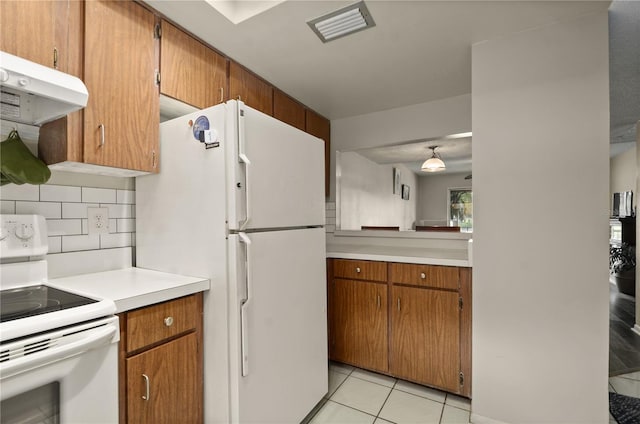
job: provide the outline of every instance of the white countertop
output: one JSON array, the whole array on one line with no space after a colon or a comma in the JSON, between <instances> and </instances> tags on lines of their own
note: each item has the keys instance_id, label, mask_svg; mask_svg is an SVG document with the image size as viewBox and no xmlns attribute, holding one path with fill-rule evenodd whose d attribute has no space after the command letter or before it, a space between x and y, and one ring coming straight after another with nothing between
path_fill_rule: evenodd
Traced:
<instances>
[{"instance_id":1,"label":"white countertop","mask_svg":"<svg viewBox=\"0 0 640 424\"><path fill-rule=\"evenodd\" d=\"M173 299L195 293L208 290L210 286L209 279L172 274L139 268L131 267L117 270L78 275L47 280L53 285L63 288L67 288L91 296L110 299L115 302L118 313Z\"/></svg>"},{"instance_id":2,"label":"white countertop","mask_svg":"<svg viewBox=\"0 0 640 424\"><path fill-rule=\"evenodd\" d=\"M327 258L334 258L368 260L422 264L450 266L470 267L468 250L464 249L419 248L413 247L383 246L353 245L343 244L327 244Z\"/></svg>"}]
</instances>

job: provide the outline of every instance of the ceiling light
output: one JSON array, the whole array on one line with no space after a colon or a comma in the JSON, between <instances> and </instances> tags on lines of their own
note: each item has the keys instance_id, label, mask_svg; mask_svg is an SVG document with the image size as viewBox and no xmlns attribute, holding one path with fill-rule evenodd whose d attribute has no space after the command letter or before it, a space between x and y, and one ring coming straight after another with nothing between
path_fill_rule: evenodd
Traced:
<instances>
[{"instance_id":1,"label":"ceiling light","mask_svg":"<svg viewBox=\"0 0 640 424\"><path fill-rule=\"evenodd\" d=\"M432 156L425 161L421 166L421 170L425 172L435 172L444 171L446 167L445 164L438 153L434 150L439 146L431 146L428 148L432 150Z\"/></svg>"},{"instance_id":2,"label":"ceiling light","mask_svg":"<svg viewBox=\"0 0 640 424\"><path fill-rule=\"evenodd\" d=\"M364 2L365 1L361 1L330 13L306 22L316 34L325 43L370 27L376 26Z\"/></svg>"}]
</instances>

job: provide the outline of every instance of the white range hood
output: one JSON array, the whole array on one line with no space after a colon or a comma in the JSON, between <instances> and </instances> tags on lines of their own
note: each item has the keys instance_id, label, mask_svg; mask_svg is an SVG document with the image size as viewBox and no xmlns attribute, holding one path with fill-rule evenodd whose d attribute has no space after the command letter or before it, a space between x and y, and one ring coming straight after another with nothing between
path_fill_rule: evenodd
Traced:
<instances>
[{"instance_id":1,"label":"white range hood","mask_svg":"<svg viewBox=\"0 0 640 424\"><path fill-rule=\"evenodd\" d=\"M47 122L55 120L86 106L88 99L88 92L86 87L80 79L76 77L4 52L0 51L0 85L1 93L0 104L1 108L0 115L1 120L24 124L39 126Z\"/></svg>"}]
</instances>

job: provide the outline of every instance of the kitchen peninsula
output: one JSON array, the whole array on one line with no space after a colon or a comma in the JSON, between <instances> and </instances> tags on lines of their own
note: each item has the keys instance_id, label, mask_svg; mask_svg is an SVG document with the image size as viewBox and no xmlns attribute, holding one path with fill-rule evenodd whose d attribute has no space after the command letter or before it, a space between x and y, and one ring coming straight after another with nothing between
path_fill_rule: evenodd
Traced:
<instances>
[{"instance_id":1,"label":"kitchen peninsula","mask_svg":"<svg viewBox=\"0 0 640 424\"><path fill-rule=\"evenodd\" d=\"M471 299L472 233L409 232L369 231L338 231L327 236L328 315L330 359L451 392L471 398Z\"/></svg>"}]
</instances>

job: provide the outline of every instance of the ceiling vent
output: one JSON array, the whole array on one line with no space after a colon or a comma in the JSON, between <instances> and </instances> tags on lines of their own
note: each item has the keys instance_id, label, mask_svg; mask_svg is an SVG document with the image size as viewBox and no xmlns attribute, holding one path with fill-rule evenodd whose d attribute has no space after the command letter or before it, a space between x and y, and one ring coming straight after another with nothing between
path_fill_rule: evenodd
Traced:
<instances>
[{"instance_id":1,"label":"ceiling vent","mask_svg":"<svg viewBox=\"0 0 640 424\"><path fill-rule=\"evenodd\" d=\"M309 21L307 23L320 39L325 43L368 28L376 26L364 2L364 1L353 4Z\"/></svg>"}]
</instances>

